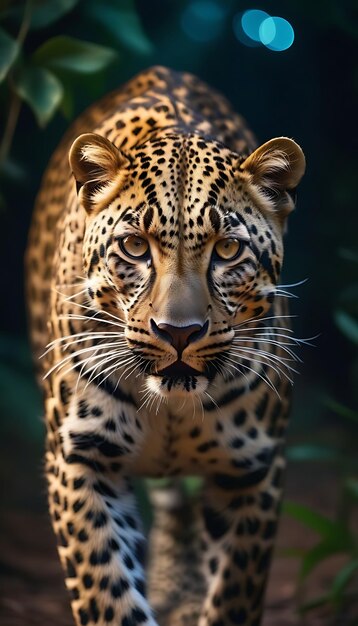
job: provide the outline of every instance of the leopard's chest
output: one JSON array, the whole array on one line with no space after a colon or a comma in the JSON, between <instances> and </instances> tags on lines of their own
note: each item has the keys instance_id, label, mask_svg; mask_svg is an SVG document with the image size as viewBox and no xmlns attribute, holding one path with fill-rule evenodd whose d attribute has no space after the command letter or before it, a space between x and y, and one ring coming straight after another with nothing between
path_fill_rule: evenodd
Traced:
<instances>
[{"instance_id":1,"label":"leopard's chest","mask_svg":"<svg viewBox=\"0 0 358 626\"><path fill-rule=\"evenodd\" d=\"M189 409L187 416L168 414L159 418L155 415L150 416L145 438L142 445L140 454L134 465L136 474L146 476L207 475L219 472L233 474L254 471L267 461L274 449L275 443L257 423L255 418L247 413L244 408L238 408L202 414ZM244 414L248 424L243 423Z\"/></svg>"},{"instance_id":2,"label":"leopard's chest","mask_svg":"<svg viewBox=\"0 0 358 626\"><path fill-rule=\"evenodd\" d=\"M277 443L277 439L270 431L270 417L273 411L277 412L276 400L261 387L252 391L248 390L241 394L236 381L232 381L219 391L216 402L203 404L199 401L177 399L175 403L141 406L140 394L129 384L127 389L121 391L121 398L93 385L86 386L85 382L80 383L68 406L61 429L65 454L84 454L108 467L115 463L128 470L132 475L157 477L183 475L201 475L215 473L235 474L256 470L269 461ZM265 406L258 419L257 408L260 403ZM233 400L220 406L220 400L227 399L231 395Z\"/></svg>"},{"instance_id":3,"label":"leopard's chest","mask_svg":"<svg viewBox=\"0 0 358 626\"><path fill-rule=\"evenodd\" d=\"M255 470L268 460L277 443L267 432L266 416L268 420L273 406L270 398L266 404L266 409L259 423L254 409L262 396L262 391L248 391L236 400L221 408L211 403L203 404L199 401L177 399L175 403L157 406L154 402L149 409L143 407L136 411L119 403L117 413L122 424L117 425L118 443L123 442L123 419L125 424L127 442L129 434L135 443L122 461L129 464L133 475L154 477L184 475L205 475L217 472L234 473ZM234 381L223 389L226 398L230 392L234 396L239 384Z\"/></svg>"}]
</instances>

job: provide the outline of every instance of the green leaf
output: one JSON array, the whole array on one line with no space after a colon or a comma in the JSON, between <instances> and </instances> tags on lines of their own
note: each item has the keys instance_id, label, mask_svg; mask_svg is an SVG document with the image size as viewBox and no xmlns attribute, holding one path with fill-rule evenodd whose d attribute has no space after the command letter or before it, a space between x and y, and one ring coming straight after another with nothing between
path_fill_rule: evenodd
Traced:
<instances>
[{"instance_id":1,"label":"green leaf","mask_svg":"<svg viewBox=\"0 0 358 626\"><path fill-rule=\"evenodd\" d=\"M355 422L358 422L358 413L347 407L341 404L330 398L324 398L325 405L340 416L346 418Z\"/></svg>"},{"instance_id":2,"label":"green leaf","mask_svg":"<svg viewBox=\"0 0 358 626\"><path fill-rule=\"evenodd\" d=\"M350 581L356 571L358 571L358 560L354 560L350 561L339 571L334 580L332 586L331 592L333 601L339 604L341 600L343 593Z\"/></svg>"},{"instance_id":3,"label":"green leaf","mask_svg":"<svg viewBox=\"0 0 358 626\"><path fill-rule=\"evenodd\" d=\"M0 27L0 82L3 81L16 59L19 53L20 47L17 41L11 37Z\"/></svg>"},{"instance_id":4,"label":"green leaf","mask_svg":"<svg viewBox=\"0 0 358 626\"><path fill-rule=\"evenodd\" d=\"M356 250L347 248L339 248L338 251L339 256L344 259L356 263L358 263L358 253Z\"/></svg>"},{"instance_id":5,"label":"green leaf","mask_svg":"<svg viewBox=\"0 0 358 626\"><path fill-rule=\"evenodd\" d=\"M356 319L351 315L341 310L337 310L334 315L335 321L337 325L343 334L349 339L358 345L358 323Z\"/></svg>"},{"instance_id":6,"label":"green leaf","mask_svg":"<svg viewBox=\"0 0 358 626\"><path fill-rule=\"evenodd\" d=\"M87 0L86 7L86 13L93 18L115 37L117 41L126 47L138 53L144 54L148 54L152 52L153 46L143 29L133 2L130 0L123 0L119 3L117 0L98 3L98 0Z\"/></svg>"},{"instance_id":7,"label":"green leaf","mask_svg":"<svg viewBox=\"0 0 358 626\"><path fill-rule=\"evenodd\" d=\"M64 88L64 92L62 100L60 106L60 110L63 115L65 119L70 120L74 117L75 104L73 94L73 89L65 85Z\"/></svg>"},{"instance_id":8,"label":"green leaf","mask_svg":"<svg viewBox=\"0 0 358 626\"><path fill-rule=\"evenodd\" d=\"M328 447L310 444L290 446L287 451L287 456L290 460L299 461L324 461L335 462L340 461L342 457L340 453L336 450Z\"/></svg>"},{"instance_id":9,"label":"green leaf","mask_svg":"<svg viewBox=\"0 0 358 626\"><path fill-rule=\"evenodd\" d=\"M22 99L27 102L33 111L37 119L39 126L44 127L49 122L59 107L63 96L63 88L61 83L56 76L46 69L40 67L28 66L23 68L14 81L15 90Z\"/></svg>"},{"instance_id":10,"label":"green leaf","mask_svg":"<svg viewBox=\"0 0 358 626\"><path fill-rule=\"evenodd\" d=\"M351 546L351 542L346 533L343 535L335 534L319 543L306 553L302 561L299 577L302 582L312 571L318 565L327 558L335 554L340 553L349 552Z\"/></svg>"},{"instance_id":11,"label":"green leaf","mask_svg":"<svg viewBox=\"0 0 358 626\"><path fill-rule=\"evenodd\" d=\"M79 0L41 0L33 10L31 18L31 29L39 29L44 28L56 22L75 7Z\"/></svg>"},{"instance_id":12,"label":"green leaf","mask_svg":"<svg viewBox=\"0 0 358 626\"><path fill-rule=\"evenodd\" d=\"M37 49L33 56L33 61L38 65L44 66L53 70L64 70L72 73L89 74L102 70L112 63L117 57L117 53L112 49L66 36L57 36L45 42L41 47Z\"/></svg>"},{"instance_id":13,"label":"green leaf","mask_svg":"<svg viewBox=\"0 0 358 626\"><path fill-rule=\"evenodd\" d=\"M322 607L331 602L331 595L330 593L326 593L313 599L303 604L299 607L299 612L300 614L304 614L312 610Z\"/></svg>"},{"instance_id":14,"label":"green leaf","mask_svg":"<svg viewBox=\"0 0 358 626\"><path fill-rule=\"evenodd\" d=\"M304 525L316 532L322 537L330 537L331 535L336 533L345 534L346 530L340 523L333 521L314 510L304 505L290 501L285 501L283 504L283 511Z\"/></svg>"}]
</instances>

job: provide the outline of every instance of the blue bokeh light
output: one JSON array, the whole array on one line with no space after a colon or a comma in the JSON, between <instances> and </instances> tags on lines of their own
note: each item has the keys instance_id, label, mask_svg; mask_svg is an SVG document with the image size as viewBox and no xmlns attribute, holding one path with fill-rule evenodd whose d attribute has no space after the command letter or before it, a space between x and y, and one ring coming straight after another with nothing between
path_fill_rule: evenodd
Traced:
<instances>
[{"instance_id":1,"label":"blue bokeh light","mask_svg":"<svg viewBox=\"0 0 358 626\"><path fill-rule=\"evenodd\" d=\"M259 32L260 40L269 49L277 52L286 50L293 44L294 38L294 31L290 23L282 17L268 17L260 23Z\"/></svg>"},{"instance_id":2,"label":"blue bokeh light","mask_svg":"<svg viewBox=\"0 0 358 626\"><path fill-rule=\"evenodd\" d=\"M294 30L291 24L285 19L281 17L273 17L263 10L255 9L251 9L235 15L233 21L233 28L236 38L242 43L247 46L252 47L263 45L270 50L277 52L285 51L293 44L295 37Z\"/></svg>"},{"instance_id":3,"label":"blue bokeh light","mask_svg":"<svg viewBox=\"0 0 358 626\"><path fill-rule=\"evenodd\" d=\"M224 22L226 15L226 11L222 4L214 0L196 0L190 4L183 12L181 22L182 27L187 36L196 42L203 43L209 42L217 38L223 32Z\"/></svg>"},{"instance_id":4,"label":"blue bokeh light","mask_svg":"<svg viewBox=\"0 0 358 626\"><path fill-rule=\"evenodd\" d=\"M272 17L269 17L261 22L259 29L259 34L260 40L265 46L269 46L272 43L276 36L277 31L275 22Z\"/></svg>"},{"instance_id":5,"label":"blue bokeh light","mask_svg":"<svg viewBox=\"0 0 358 626\"><path fill-rule=\"evenodd\" d=\"M259 33L261 24L268 18L271 17L265 11L259 10L247 10L242 14L241 21L241 25L244 32L248 37L254 41L258 42L262 41Z\"/></svg>"}]
</instances>

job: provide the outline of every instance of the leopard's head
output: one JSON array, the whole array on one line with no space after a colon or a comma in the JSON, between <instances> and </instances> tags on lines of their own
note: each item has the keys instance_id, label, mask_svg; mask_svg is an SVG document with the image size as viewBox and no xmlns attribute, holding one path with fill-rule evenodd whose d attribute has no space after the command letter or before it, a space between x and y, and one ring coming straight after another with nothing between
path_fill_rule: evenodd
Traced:
<instances>
[{"instance_id":1,"label":"leopard's head","mask_svg":"<svg viewBox=\"0 0 358 626\"><path fill-rule=\"evenodd\" d=\"M150 390L162 396L202 394L221 369L223 361L230 352L236 329L246 321L264 317L272 307L283 260L283 234L287 216L294 207L294 192L304 172L305 160L302 150L293 140L284 137L272 139L244 158L217 142L192 134L170 134L148 141L124 154L104 137L94 134L80 135L70 150L70 164L76 180L80 202L86 211L86 230L83 248L86 282L91 309L107 312L109 320L117 318L125 323L125 340L131 355L138 357L138 366Z\"/></svg>"}]
</instances>

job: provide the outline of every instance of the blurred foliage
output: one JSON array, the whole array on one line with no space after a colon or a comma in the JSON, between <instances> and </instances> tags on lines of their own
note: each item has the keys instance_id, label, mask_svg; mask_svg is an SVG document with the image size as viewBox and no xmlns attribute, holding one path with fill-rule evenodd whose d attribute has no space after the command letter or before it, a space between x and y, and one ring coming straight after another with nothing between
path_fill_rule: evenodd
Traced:
<instances>
[{"instance_id":1,"label":"blurred foliage","mask_svg":"<svg viewBox=\"0 0 358 626\"><path fill-rule=\"evenodd\" d=\"M358 427L358 412L328 397L322 401L333 414L335 419L335 445L331 443L323 431L319 433L319 442L312 441L312 436L307 442L288 447L287 455L289 460L293 461L318 463L322 471L326 463L333 465L338 476L339 496L335 519L327 518L316 510L294 502L284 501L283 511L319 535L319 540L308 550L303 552L292 547L287 553L292 556L297 555L301 560L297 598L305 597L303 585L313 570L334 555L340 554L346 557L343 566L338 570L325 593L307 601L300 601L299 611L304 614L320 607L330 608L338 614L350 603L357 600L355 591L358 584L358 531L356 526L358 511L358 464L356 435ZM337 326L352 344L358 344L358 285L344 289L339 300L339 304L333 315ZM346 424L345 438L337 443L337 434L342 428L342 419ZM354 254L346 251L345 258L357 262ZM349 438L352 432L353 439Z\"/></svg>"},{"instance_id":2,"label":"blurred foliage","mask_svg":"<svg viewBox=\"0 0 358 626\"><path fill-rule=\"evenodd\" d=\"M307 528L314 531L319 537L319 541L311 548L301 556L301 563L299 576L297 597L302 597L302 586L313 570L334 555L340 554L346 557L345 563L338 571L324 593L307 601L302 601L299 606L300 613L305 614L320 607L325 607L339 613L351 602L356 602L356 593L358 574L358 538L352 531L349 521L358 507L358 481L351 479L345 483L344 500L344 514L338 514L335 521L304 505L288 501L284 502L284 512L297 520ZM300 555L301 550L292 548L287 551L288 555Z\"/></svg>"},{"instance_id":3,"label":"blurred foliage","mask_svg":"<svg viewBox=\"0 0 358 626\"><path fill-rule=\"evenodd\" d=\"M319 446L315 447L307 443L298 449L294 447L288 450L288 458L294 460L319 462L323 476L324 463L329 462L335 464L337 472L340 476L340 488L339 501L334 519L326 517L314 509L296 502L285 501L283 507L284 513L292 517L309 529L315 532L319 538L307 551L293 547L286 551L286 555L299 557L301 562L299 573L297 596L300 600L299 607L300 613L305 614L319 607L324 607L338 614L351 603L357 600L355 591L358 581L358 535L356 527L356 521L358 510L358 463L356 452L338 449L329 449ZM321 565L328 559L336 554L344 556L344 563L334 576L327 589L322 595L305 600L305 589L304 585L314 569ZM343 407L336 405L338 415L353 418L358 425L358 414Z\"/></svg>"},{"instance_id":4,"label":"blurred foliage","mask_svg":"<svg viewBox=\"0 0 358 626\"><path fill-rule=\"evenodd\" d=\"M110 65L119 64L121 60L119 51L123 48L132 48L142 54L151 51L151 45L142 28L132 1L101 0L100 4L92 0L26 0L14 3L9 1L0 12L0 61L1 115L5 120L5 129L0 146L0 166L8 157L22 104L26 103L32 110L40 127L44 128L59 110L69 119L73 117L74 109L73 102L77 92L86 87L88 76L104 74ZM82 36L86 24L93 22L102 26L97 32L98 41L83 41ZM76 36L62 35L62 18L72 13ZM108 34L113 46L100 44L103 38L108 39ZM91 93L92 98L98 97L101 84L98 80L99 89ZM49 28L52 34L48 39Z\"/></svg>"}]
</instances>

